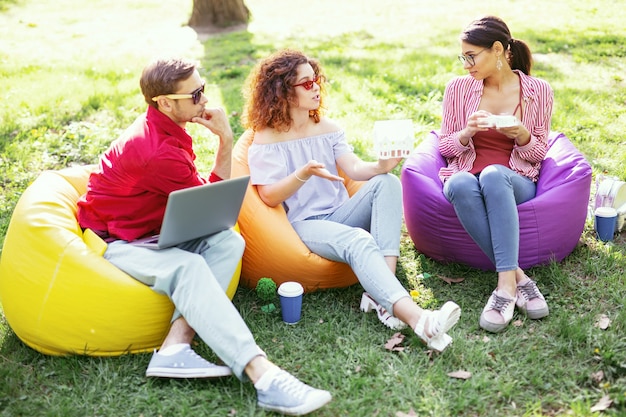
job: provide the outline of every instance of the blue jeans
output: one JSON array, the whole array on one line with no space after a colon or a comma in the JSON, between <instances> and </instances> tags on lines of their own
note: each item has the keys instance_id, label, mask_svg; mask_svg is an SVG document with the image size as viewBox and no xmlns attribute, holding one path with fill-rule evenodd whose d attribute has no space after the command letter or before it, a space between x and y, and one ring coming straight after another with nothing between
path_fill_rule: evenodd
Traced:
<instances>
[{"instance_id":1,"label":"blue jeans","mask_svg":"<svg viewBox=\"0 0 626 417\"><path fill-rule=\"evenodd\" d=\"M245 245L242 237L232 229L209 236L190 241L171 248L156 250L135 246L123 240L118 240L110 243L104 255L107 260L137 280L149 286L155 291L169 297L175 306L172 322L182 316L198 335L224 362L241 379L245 379L244 368L257 355L264 354L255 342L249 329L225 292L229 285L243 253Z\"/></svg>"},{"instance_id":2,"label":"blue jeans","mask_svg":"<svg viewBox=\"0 0 626 417\"><path fill-rule=\"evenodd\" d=\"M446 182L443 189L444 194L453 206L460 222L470 236L494 264L497 272L511 271L518 268L520 231L517 205L534 198L536 191L536 184L531 180L502 165L492 165L487 167L477 176L467 172L459 172L452 175Z\"/></svg>"},{"instance_id":3,"label":"blue jeans","mask_svg":"<svg viewBox=\"0 0 626 417\"><path fill-rule=\"evenodd\" d=\"M376 301L393 314L393 304L403 297L409 297L408 293L390 270L385 261L384 256L399 256L400 237L402 221L402 197L400 180L392 174L384 174L373 177L365 183L357 193L331 214L316 216L292 224L304 244L313 252L326 259L349 264L363 287Z\"/></svg>"}]
</instances>

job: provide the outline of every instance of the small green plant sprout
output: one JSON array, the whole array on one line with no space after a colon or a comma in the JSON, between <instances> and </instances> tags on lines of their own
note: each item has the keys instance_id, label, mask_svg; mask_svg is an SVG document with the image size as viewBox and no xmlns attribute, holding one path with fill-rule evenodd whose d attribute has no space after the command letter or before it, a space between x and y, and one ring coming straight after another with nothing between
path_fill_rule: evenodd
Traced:
<instances>
[{"instance_id":1,"label":"small green plant sprout","mask_svg":"<svg viewBox=\"0 0 626 417\"><path fill-rule=\"evenodd\" d=\"M257 296L261 299L264 304L261 308L265 313L270 313L276 310L276 308L273 302L275 300L277 292L277 286L275 282L270 278L265 277L260 279L257 284L256 289Z\"/></svg>"},{"instance_id":2,"label":"small green plant sprout","mask_svg":"<svg viewBox=\"0 0 626 417\"><path fill-rule=\"evenodd\" d=\"M427 259L424 254L419 254L418 259L423 271L422 274L424 279L430 278L431 274L427 272L430 267L428 263Z\"/></svg>"}]
</instances>

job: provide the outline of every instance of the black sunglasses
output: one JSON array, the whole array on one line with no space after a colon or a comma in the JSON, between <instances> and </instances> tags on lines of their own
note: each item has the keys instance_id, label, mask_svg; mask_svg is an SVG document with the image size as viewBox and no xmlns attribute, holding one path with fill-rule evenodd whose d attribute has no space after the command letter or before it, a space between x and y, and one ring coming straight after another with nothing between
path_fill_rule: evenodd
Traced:
<instances>
[{"instance_id":1,"label":"black sunglasses","mask_svg":"<svg viewBox=\"0 0 626 417\"><path fill-rule=\"evenodd\" d=\"M205 90L205 84L203 83L201 87L188 94L172 94L162 95L156 96L151 99L156 102L159 98L164 97L172 99L184 99L191 98L194 105L199 103L203 94Z\"/></svg>"}]
</instances>

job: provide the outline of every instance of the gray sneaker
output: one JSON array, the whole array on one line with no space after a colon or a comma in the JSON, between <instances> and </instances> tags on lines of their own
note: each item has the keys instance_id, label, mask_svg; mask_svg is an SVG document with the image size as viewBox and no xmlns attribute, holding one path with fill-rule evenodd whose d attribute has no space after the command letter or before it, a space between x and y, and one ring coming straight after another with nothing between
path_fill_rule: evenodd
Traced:
<instances>
[{"instance_id":1,"label":"gray sneaker","mask_svg":"<svg viewBox=\"0 0 626 417\"><path fill-rule=\"evenodd\" d=\"M207 361L201 357L189 347L187 347L178 353L170 356L162 355L155 351L153 355L146 371L146 377L183 378L212 378L232 375L231 369L226 366L220 366Z\"/></svg>"},{"instance_id":2,"label":"gray sneaker","mask_svg":"<svg viewBox=\"0 0 626 417\"><path fill-rule=\"evenodd\" d=\"M516 304L519 309L526 313L529 319L540 319L547 316L549 313L549 309L544 297L533 280L529 278L523 282L517 285L517 300Z\"/></svg>"},{"instance_id":3,"label":"gray sneaker","mask_svg":"<svg viewBox=\"0 0 626 417\"><path fill-rule=\"evenodd\" d=\"M330 392L314 388L305 384L289 373L280 368L272 377L266 389L261 389L257 388L258 406L266 410L274 411L289 415L302 415L307 414L320 408L329 402L332 398Z\"/></svg>"}]
</instances>

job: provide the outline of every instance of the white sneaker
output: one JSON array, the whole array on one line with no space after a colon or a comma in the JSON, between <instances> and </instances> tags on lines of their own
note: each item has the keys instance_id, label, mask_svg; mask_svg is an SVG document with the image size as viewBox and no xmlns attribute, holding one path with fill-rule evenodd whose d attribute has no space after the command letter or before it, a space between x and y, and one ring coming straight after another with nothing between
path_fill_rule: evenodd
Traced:
<instances>
[{"instance_id":1,"label":"white sneaker","mask_svg":"<svg viewBox=\"0 0 626 417\"><path fill-rule=\"evenodd\" d=\"M324 390L316 389L302 382L289 373L279 368L273 368L265 372L255 385L257 390L258 406L266 410L273 411L289 415L302 415L307 414L320 408L329 402L332 398L330 392Z\"/></svg>"},{"instance_id":2,"label":"white sneaker","mask_svg":"<svg viewBox=\"0 0 626 417\"><path fill-rule=\"evenodd\" d=\"M517 299L516 304L519 309L526 314L529 319L540 319L547 316L549 313L549 309L544 297L539 290L535 282L532 279L528 278L517 285Z\"/></svg>"},{"instance_id":3,"label":"white sneaker","mask_svg":"<svg viewBox=\"0 0 626 417\"><path fill-rule=\"evenodd\" d=\"M511 298L503 291L496 289L491 295L481 314L479 323L481 328L490 332L496 333L505 329L512 319L517 297Z\"/></svg>"},{"instance_id":4,"label":"white sneaker","mask_svg":"<svg viewBox=\"0 0 626 417\"><path fill-rule=\"evenodd\" d=\"M146 371L146 377L152 377L181 378L209 378L222 377L232 375L232 370L228 367L214 364L202 358L188 346L176 354L170 355L162 355L155 351L153 355Z\"/></svg>"}]
</instances>

